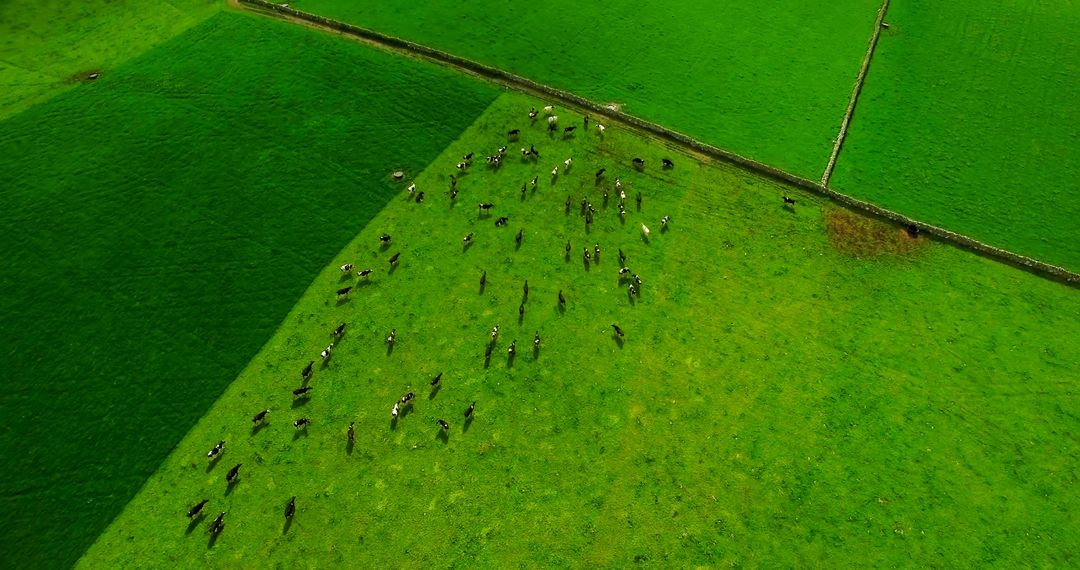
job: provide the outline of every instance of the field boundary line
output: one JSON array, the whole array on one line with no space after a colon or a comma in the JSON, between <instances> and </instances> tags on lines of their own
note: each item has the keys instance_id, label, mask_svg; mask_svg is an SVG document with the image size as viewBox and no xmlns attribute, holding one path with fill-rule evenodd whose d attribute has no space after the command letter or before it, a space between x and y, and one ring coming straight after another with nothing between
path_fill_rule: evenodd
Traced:
<instances>
[{"instance_id":1,"label":"field boundary line","mask_svg":"<svg viewBox=\"0 0 1080 570\"><path fill-rule=\"evenodd\" d=\"M824 185L692 138L686 135L621 111L589 100L569 92L539 83L506 71L403 39L264 0L229 0L236 5L327 31L348 35L384 50L414 56L436 63L449 66L505 87L543 98L552 99L564 105L589 111L658 138L666 140L697 154L727 162L777 181L799 188L876 218L895 223L980 255L1080 289L1080 275L1067 269L996 247L955 232L915 220L896 212L833 190ZM888 4L886 0L878 17L880 21Z\"/></svg>"},{"instance_id":2,"label":"field boundary line","mask_svg":"<svg viewBox=\"0 0 1080 570\"><path fill-rule=\"evenodd\" d=\"M884 0L878 12L871 38L858 75L839 131L827 164L820 182L821 186L828 186L836 162L844 141L873 56L877 46L890 0Z\"/></svg>"}]
</instances>

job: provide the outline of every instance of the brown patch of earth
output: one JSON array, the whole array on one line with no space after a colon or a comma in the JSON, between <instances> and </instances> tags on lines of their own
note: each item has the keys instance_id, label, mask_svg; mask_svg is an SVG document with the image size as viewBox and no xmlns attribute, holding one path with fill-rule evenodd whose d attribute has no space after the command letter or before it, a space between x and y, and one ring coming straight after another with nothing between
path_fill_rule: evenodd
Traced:
<instances>
[{"instance_id":1,"label":"brown patch of earth","mask_svg":"<svg viewBox=\"0 0 1080 570\"><path fill-rule=\"evenodd\" d=\"M874 258L888 255L897 256L908 256L916 253L924 247L927 241L924 237L912 237L904 228L873 218L839 209L825 211L825 224L830 243L838 250L848 255L859 258Z\"/></svg>"}]
</instances>

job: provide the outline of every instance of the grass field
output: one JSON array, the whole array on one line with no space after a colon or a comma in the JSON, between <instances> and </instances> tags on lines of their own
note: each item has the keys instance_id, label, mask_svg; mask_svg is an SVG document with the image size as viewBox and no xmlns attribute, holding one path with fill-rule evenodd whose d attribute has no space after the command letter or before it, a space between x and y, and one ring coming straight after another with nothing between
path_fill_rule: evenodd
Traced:
<instances>
[{"instance_id":1,"label":"grass field","mask_svg":"<svg viewBox=\"0 0 1080 570\"><path fill-rule=\"evenodd\" d=\"M260 349L317 273L394 194L389 172L399 168L411 173L422 169L497 96L498 90L448 71L265 18L221 12L159 48L47 102L0 123L0 228L0 329L3 341L0 464L2 470L0 540L5 565L15 568L63 567L72 564L138 489L180 439Z\"/></svg>"},{"instance_id":2,"label":"grass field","mask_svg":"<svg viewBox=\"0 0 1080 570\"><path fill-rule=\"evenodd\" d=\"M1076 496L1080 298L1069 288L946 246L910 239L902 232L799 194L793 210L782 209L780 197L792 191L727 166L705 164L613 127L601 142L593 132L551 137L523 116L538 101L508 93L414 180L427 199L420 205L402 193L325 267L275 334L80 562L86 568L207 566L494 567L888 566L953 567L1075 566L1080 545ZM460 179L456 206L449 201L447 178L464 153L492 153L512 127L525 130L499 171L479 161ZM328 366L315 368L310 401L296 403L290 394L340 321L349 325ZM632 301L617 278L619 248L643 280L641 298ZM336 268L347 261L376 272L342 302L333 291L356 280ZM602 200L620 175L628 195L628 217L621 223L614 194ZM418 396L402 418L391 422L390 406L409 390ZM586 231L578 204L583 195L597 208L596 222ZM183 513L206 497L208 515L189 524ZM492 325L502 328L489 364L482 358ZM533 143L544 155L537 164L521 159L517 149ZM206 527L226 510L224 533L210 542ZM571 155L575 165L553 182L547 172ZM220 461L207 465L206 453L219 440L227 441ZM602 246L601 260L583 263L582 247ZM228 489L224 473L242 462L240 482ZM268 424L253 430L251 417L270 407ZM519 187L536 174L540 187L519 198ZM281 514L294 495L298 512L289 524ZM480 201L495 203L491 216L477 218ZM356 446L346 444L346 426L356 422ZM441 390L431 393L427 380L443 372ZM465 423L461 412L476 400L475 420ZM518 316L525 279L530 287L523 317ZM313 422L303 433L290 424L301 416ZM646 159L644 173L629 167L634 155ZM662 156L675 158L673 171L658 168ZM626 331L623 343L611 334L613 321ZM511 361L505 351L515 338L520 354ZM393 329L398 336L391 351L382 340ZM401 264L391 272L386 260L398 251ZM394 236L391 247L378 246L383 231ZM440 435L437 418L451 423L447 437ZM560 109L561 125L581 120ZM539 353L530 344L536 330L543 338ZM608 168L604 183L593 183L599 167ZM658 220L673 217L666 233Z\"/></svg>"},{"instance_id":3,"label":"grass field","mask_svg":"<svg viewBox=\"0 0 1080 570\"><path fill-rule=\"evenodd\" d=\"M3 0L0 7L0 120L9 117L77 85L93 72L107 75L118 65L177 35L215 13L223 3L217 0L82 0L75 2L56 0Z\"/></svg>"},{"instance_id":4,"label":"grass field","mask_svg":"<svg viewBox=\"0 0 1080 570\"><path fill-rule=\"evenodd\" d=\"M890 29L882 34L854 119L832 179L833 186L920 219L1074 270L1080 270L1080 202L1075 191L1080 165L1080 105L1076 102L1080 86L1080 7L1074 2L1059 0L1037 3L1009 0L991 3L913 1L893 3L889 11Z\"/></svg>"},{"instance_id":5,"label":"grass field","mask_svg":"<svg viewBox=\"0 0 1080 570\"><path fill-rule=\"evenodd\" d=\"M438 3L362 2L351 0L300 0L291 6L409 39L517 73L597 101L621 103L626 111L746 156L816 180L824 169L873 29L879 0L805 3L789 2L631 1L585 3L563 0L543 4L466 2Z\"/></svg>"}]
</instances>

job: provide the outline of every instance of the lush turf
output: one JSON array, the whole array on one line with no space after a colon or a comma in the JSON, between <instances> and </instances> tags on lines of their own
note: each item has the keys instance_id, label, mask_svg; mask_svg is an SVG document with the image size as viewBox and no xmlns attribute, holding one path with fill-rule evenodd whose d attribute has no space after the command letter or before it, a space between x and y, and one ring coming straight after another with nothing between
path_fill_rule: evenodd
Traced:
<instances>
[{"instance_id":1,"label":"lush turf","mask_svg":"<svg viewBox=\"0 0 1080 570\"><path fill-rule=\"evenodd\" d=\"M1075 191L1080 165L1080 105L1076 102L1080 86L1080 10L1075 2L1060 0L1036 3L1013 0L989 3L911 1L892 4L889 13L890 29L883 34L833 178L836 187L913 216L1034 257L1080 271L1080 202Z\"/></svg>"},{"instance_id":2,"label":"lush turf","mask_svg":"<svg viewBox=\"0 0 1080 570\"><path fill-rule=\"evenodd\" d=\"M0 448L0 506L5 514L0 526L4 564L19 568L61 567L73 563L266 341L312 279L394 194L389 172L399 167L412 173L427 164L496 97L498 90L448 71L262 17L221 12L172 41L100 78L0 123L0 228L0 325L3 361Z\"/></svg>"},{"instance_id":3,"label":"lush turf","mask_svg":"<svg viewBox=\"0 0 1080 570\"><path fill-rule=\"evenodd\" d=\"M272 338L81 561L86 568L194 566L507 567L749 566L868 567L1075 566L1080 548L1077 428L1080 304L1076 291L947 246L932 244L800 194L794 210L781 208L782 187L726 166L706 165L615 128L600 142L591 131L564 140L528 123L524 113L536 100L506 94L415 180L427 199L419 205L403 192L323 270ZM460 181L456 206L447 198L448 176L465 152L492 153L513 126L526 130L498 172L478 161ZM301 371L330 341L330 330L342 321L349 325L328 366L316 367L309 402L293 402ZM617 278L619 248L644 281L641 298L633 302ZM357 280L336 268L347 261L376 271L346 301L336 302L334 290ZM620 222L615 194L602 198L618 175L628 191L628 216ZM403 418L391 422L391 405L409 390L418 396ZM578 202L585 195L597 209L596 222L586 232ZM189 525L183 513L199 499L210 498L205 517ZM502 325L489 366L482 358L492 325ZM537 164L521 159L517 147L533 143L544 154ZM206 528L226 510L224 533L211 543ZM220 461L207 465L206 452L220 439L227 441ZM552 182L548 172L570 155L575 166ZM242 462L240 483L227 489L224 473ZM582 247L602 246L601 260L583 263ZM269 407L268 425L253 431L251 417ZM536 174L540 187L519 199L519 187ZM298 511L290 525L282 512L294 495ZM524 318L517 316L526 278L530 285ZM477 217L481 200L495 202L491 216ZM476 400L475 421L465 423L461 412ZM632 155L647 159L641 174L628 165ZM442 371L442 389L431 393L428 380ZM657 168L663 155L676 159L674 171ZM356 424L355 448L345 442L348 423ZM301 416L313 422L303 433L290 424ZM612 322L626 330L624 342L612 337ZM441 417L452 426L445 439L435 422ZM519 354L511 363L506 348L516 338ZM539 353L531 349L534 330L544 338ZM382 231L393 235L392 247L378 246ZM391 352L383 341L393 328L398 336ZM475 244L465 249L461 237L475 231ZM672 215L670 231L660 231L662 215ZM603 184L593 183L599 167L608 168ZM563 125L581 118L560 110ZM396 271L386 261L401 251Z\"/></svg>"},{"instance_id":4,"label":"lush turf","mask_svg":"<svg viewBox=\"0 0 1080 570\"><path fill-rule=\"evenodd\" d=\"M81 0L74 2L59 0L4 0L0 5L0 119L9 117L80 83L93 71L108 75L119 64L173 37L216 12L223 3L218 0Z\"/></svg>"},{"instance_id":5,"label":"lush turf","mask_svg":"<svg viewBox=\"0 0 1080 570\"><path fill-rule=\"evenodd\" d=\"M561 0L540 5L520 2L494 4L474 0L448 3L338 0L300 0L291 6L400 36L505 69L598 101L621 103L627 111L736 152L814 179L823 172L872 31L879 0L846 0L838 2L749 2L629 0L595 3Z\"/></svg>"}]
</instances>

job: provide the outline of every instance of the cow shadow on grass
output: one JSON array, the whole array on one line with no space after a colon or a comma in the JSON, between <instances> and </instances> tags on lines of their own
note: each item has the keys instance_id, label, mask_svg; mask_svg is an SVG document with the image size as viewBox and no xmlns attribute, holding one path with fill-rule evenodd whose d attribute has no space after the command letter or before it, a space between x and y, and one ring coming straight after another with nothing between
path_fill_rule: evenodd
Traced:
<instances>
[{"instance_id":1,"label":"cow shadow on grass","mask_svg":"<svg viewBox=\"0 0 1080 570\"><path fill-rule=\"evenodd\" d=\"M189 522L186 529L185 534L190 535L194 530L206 517L206 512L201 512Z\"/></svg>"},{"instance_id":2,"label":"cow shadow on grass","mask_svg":"<svg viewBox=\"0 0 1080 570\"><path fill-rule=\"evenodd\" d=\"M354 441L352 440L348 440L346 444L346 453L351 456L353 452L354 446Z\"/></svg>"},{"instance_id":3,"label":"cow shadow on grass","mask_svg":"<svg viewBox=\"0 0 1080 570\"><path fill-rule=\"evenodd\" d=\"M216 466L220 461L222 454L219 454L213 458L209 461L205 470L206 474L212 472Z\"/></svg>"},{"instance_id":4,"label":"cow shadow on grass","mask_svg":"<svg viewBox=\"0 0 1080 570\"><path fill-rule=\"evenodd\" d=\"M449 437L447 431L439 428L435 439L440 441L444 444L447 444L449 441Z\"/></svg>"},{"instance_id":5,"label":"cow shadow on grass","mask_svg":"<svg viewBox=\"0 0 1080 570\"><path fill-rule=\"evenodd\" d=\"M224 494L227 498L233 492L238 483L238 479L235 479L231 482L227 483L227 486Z\"/></svg>"},{"instance_id":6,"label":"cow shadow on grass","mask_svg":"<svg viewBox=\"0 0 1080 570\"><path fill-rule=\"evenodd\" d=\"M254 437L256 435L266 426L268 425L268 422L264 421L254 425L251 429L250 436Z\"/></svg>"},{"instance_id":7,"label":"cow shadow on grass","mask_svg":"<svg viewBox=\"0 0 1080 570\"><path fill-rule=\"evenodd\" d=\"M308 403L309 399L308 397L300 397L302 398L297 398L293 400L291 405L292 409L294 409L302 407Z\"/></svg>"},{"instance_id":8,"label":"cow shadow on grass","mask_svg":"<svg viewBox=\"0 0 1080 570\"><path fill-rule=\"evenodd\" d=\"M469 417L465 419L465 421L463 425L463 433L467 433L471 426L473 422L473 416L470 415Z\"/></svg>"},{"instance_id":9,"label":"cow shadow on grass","mask_svg":"<svg viewBox=\"0 0 1080 570\"><path fill-rule=\"evenodd\" d=\"M213 548L216 543L221 531L225 527L222 524L222 529L217 533L211 533L208 541L207 548L209 549Z\"/></svg>"},{"instance_id":10,"label":"cow shadow on grass","mask_svg":"<svg viewBox=\"0 0 1080 570\"><path fill-rule=\"evenodd\" d=\"M302 438L307 438L309 435L308 430L305 428L295 430L292 439L294 442Z\"/></svg>"},{"instance_id":11,"label":"cow shadow on grass","mask_svg":"<svg viewBox=\"0 0 1080 570\"><path fill-rule=\"evenodd\" d=\"M282 534L284 535L288 533L292 525L293 518L291 517L287 517L282 529Z\"/></svg>"}]
</instances>

